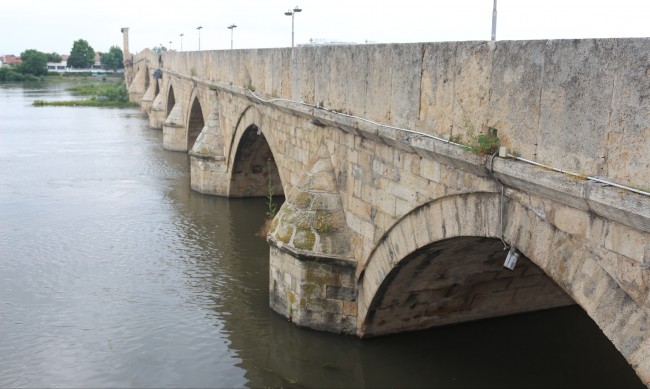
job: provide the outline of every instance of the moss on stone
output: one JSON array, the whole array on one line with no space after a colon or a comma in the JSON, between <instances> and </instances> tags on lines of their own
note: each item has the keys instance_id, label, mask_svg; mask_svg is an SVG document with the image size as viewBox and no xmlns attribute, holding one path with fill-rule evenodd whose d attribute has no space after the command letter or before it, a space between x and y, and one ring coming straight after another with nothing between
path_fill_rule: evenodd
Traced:
<instances>
[{"instance_id":1,"label":"moss on stone","mask_svg":"<svg viewBox=\"0 0 650 389\"><path fill-rule=\"evenodd\" d=\"M314 228L317 232L322 233L338 231L342 231L345 226L345 221L342 212L333 212L321 210L316 211L314 221Z\"/></svg>"},{"instance_id":2,"label":"moss on stone","mask_svg":"<svg viewBox=\"0 0 650 389\"><path fill-rule=\"evenodd\" d=\"M290 205L284 207L282 211L281 218L284 224L292 225L298 229L303 229L310 228L312 221L313 217L313 213L308 211L297 210Z\"/></svg>"},{"instance_id":3,"label":"moss on stone","mask_svg":"<svg viewBox=\"0 0 650 389\"><path fill-rule=\"evenodd\" d=\"M299 191L294 194L290 200L290 203L294 205L296 208L303 209L308 209L311 203L311 199L309 193L303 191Z\"/></svg>"},{"instance_id":4,"label":"moss on stone","mask_svg":"<svg viewBox=\"0 0 650 389\"><path fill-rule=\"evenodd\" d=\"M276 239L285 243L289 243L290 240L294 230L293 227L289 226L282 225L276 231L275 235Z\"/></svg>"},{"instance_id":5,"label":"moss on stone","mask_svg":"<svg viewBox=\"0 0 650 389\"><path fill-rule=\"evenodd\" d=\"M294 237L293 242L293 246L296 248L306 250L312 250L314 246L315 242L315 237L314 233L310 230L306 229L298 229Z\"/></svg>"},{"instance_id":6,"label":"moss on stone","mask_svg":"<svg viewBox=\"0 0 650 389\"><path fill-rule=\"evenodd\" d=\"M308 305L311 305L320 298L320 290L326 285L321 283L306 283L302 285L302 292L301 297L300 306L304 308Z\"/></svg>"}]
</instances>

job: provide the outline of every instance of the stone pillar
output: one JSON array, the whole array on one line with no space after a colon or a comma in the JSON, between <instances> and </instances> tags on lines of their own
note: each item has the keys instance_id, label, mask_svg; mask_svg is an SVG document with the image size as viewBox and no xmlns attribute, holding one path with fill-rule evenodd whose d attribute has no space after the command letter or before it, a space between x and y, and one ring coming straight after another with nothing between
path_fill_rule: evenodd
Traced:
<instances>
[{"instance_id":1,"label":"stone pillar","mask_svg":"<svg viewBox=\"0 0 650 389\"><path fill-rule=\"evenodd\" d=\"M123 35L123 58L125 82L128 88L131 83L134 77L133 73L133 69L132 56L129 50L129 38L128 34L129 28L125 27L120 29Z\"/></svg>"},{"instance_id":2,"label":"stone pillar","mask_svg":"<svg viewBox=\"0 0 650 389\"><path fill-rule=\"evenodd\" d=\"M177 102L174 106L163 124L163 148L172 151L181 151L186 152L188 151L187 138L187 129L185 126L185 122L183 114L183 108L181 104Z\"/></svg>"},{"instance_id":3,"label":"stone pillar","mask_svg":"<svg viewBox=\"0 0 650 389\"><path fill-rule=\"evenodd\" d=\"M128 87L129 100L132 102L139 103L141 102L142 98L146 91L145 89L147 73L146 69L146 65L142 64L141 63L141 68L137 72Z\"/></svg>"},{"instance_id":4,"label":"stone pillar","mask_svg":"<svg viewBox=\"0 0 650 389\"><path fill-rule=\"evenodd\" d=\"M271 230L267 238L271 246L270 255L270 307L300 326L337 333L354 334L356 329L357 307L357 292L355 275L356 265L351 253L351 241L330 158L322 145L318 158L313 164L309 173L303 174L274 219Z\"/></svg>"},{"instance_id":5,"label":"stone pillar","mask_svg":"<svg viewBox=\"0 0 650 389\"><path fill-rule=\"evenodd\" d=\"M157 80L153 80L152 74L148 74L149 78L149 85L142 97L140 103L141 109L145 112L149 112L153 104L156 86L157 84Z\"/></svg>"},{"instance_id":6,"label":"stone pillar","mask_svg":"<svg viewBox=\"0 0 650 389\"><path fill-rule=\"evenodd\" d=\"M224 156L224 144L220 126L218 113L214 110L208 117L207 121L189 154L190 158L191 186L192 189L201 193L213 195L228 196L229 186L229 178L227 170L227 163Z\"/></svg>"},{"instance_id":7,"label":"stone pillar","mask_svg":"<svg viewBox=\"0 0 650 389\"><path fill-rule=\"evenodd\" d=\"M162 129L165 118L165 109L163 93L159 92L153 101L151 107L149 111L149 127L155 129ZM160 85L161 81L159 80L154 81Z\"/></svg>"}]
</instances>

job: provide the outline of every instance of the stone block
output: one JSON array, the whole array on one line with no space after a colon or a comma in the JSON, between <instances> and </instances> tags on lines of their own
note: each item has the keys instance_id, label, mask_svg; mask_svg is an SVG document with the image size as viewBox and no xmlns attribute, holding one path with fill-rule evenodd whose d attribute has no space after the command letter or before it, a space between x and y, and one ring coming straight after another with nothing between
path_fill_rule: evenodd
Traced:
<instances>
[{"instance_id":1,"label":"stone block","mask_svg":"<svg viewBox=\"0 0 650 389\"><path fill-rule=\"evenodd\" d=\"M577 236L578 237L583 238L587 236L588 228L590 221L590 217L588 213L574 208L557 204L555 206L553 222L557 228L566 232Z\"/></svg>"}]
</instances>

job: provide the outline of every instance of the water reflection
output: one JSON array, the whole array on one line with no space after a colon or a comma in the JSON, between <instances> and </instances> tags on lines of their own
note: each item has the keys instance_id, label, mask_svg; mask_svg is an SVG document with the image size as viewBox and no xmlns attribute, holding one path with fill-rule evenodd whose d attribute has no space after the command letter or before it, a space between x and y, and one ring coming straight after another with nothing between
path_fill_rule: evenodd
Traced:
<instances>
[{"instance_id":1,"label":"water reflection","mask_svg":"<svg viewBox=\"0 0 650 389\"><path fill-rule=\"evenodd\" d=\"M267 209L263 199L221 199L190 191L187 154L163 151L161 131L149 130L139 110L127 110L30 107L31 99L69 98L64 85L46 86L0 86L0 342L0 387L371 387L572 386L595 387L640 385L631 369L583 313L574 308L470 324L366 341L297 328L268 309L268 244L255 236Z\"/></svg>"}]
</instances>

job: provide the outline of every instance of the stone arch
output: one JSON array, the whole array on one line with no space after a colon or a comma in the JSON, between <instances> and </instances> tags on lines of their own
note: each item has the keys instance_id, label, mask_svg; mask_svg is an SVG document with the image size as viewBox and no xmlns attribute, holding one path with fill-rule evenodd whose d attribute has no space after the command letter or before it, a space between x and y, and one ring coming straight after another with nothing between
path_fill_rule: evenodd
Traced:
<instances>
[{"instance_id":1,"label":"stone arch","mask_svg":"<svg viewBox=\"0 0 650 389\"><path fill-rule=\"evenodd\" d=\"M650 315L647 308L635 302L616 281L600 264L603 260L584 241L557 228L528 208L511 199L504 204L504 228L506 241L514 243L518 251L540 269L589 315L632 366L644 382L649 382L650 378ZM357 334L362 337L382 334L371 321L375 319L378 299L383 299L391 291L382 290L383 283L393 283L400 270L422 271L427 264L426 255L440 256L443 251L448 249L462 252L466 246L473 244L492 244L492 253L500 244L499 194L489 193L472 193L440 198L415 209L403 217L385 233L371 253L358 279L358 305ZM445 304L456 308L465 302L451 302L448 295L440 297L432 290L428 296L432 299L438 298L437 304ZM507 285L503 295L510 302L515 302L516 291L507 293ZM416 304L418 296L406 297L401 300ZM438 324L429 321L429 328ZM506 257L503 252L501 261ZM443 321L439 324L449 324Z\"/></svg>"},{"instance_id":2,"label":"stone arch","mask_svg":"<svg viewBox=\"0 0 650 389\"><path fill-rule=\"evenodd\" d=\"M268 185L270 177L275 196L285 197L282 173L278 166L277 155L275 151L276 144L271 132L264 129L264 119L259 110L249 104L239 117L234 131L231 135L226 157L229 174L229 184L228 197L259 197L268 195Z\"/></svg>"},{"instance_id":3,"label":"stone arch","mask_svg":"<svg viewBox=\"0 0 650 389\"><path fill-rule=\"evenodd\" d=\"M198 91L198 88L194 88L190 96L189 105L188 103L189 111L187 115L185 115L187 118L187 150L191 150L196 140L200 134L205 124L205 120L206 116L204 116L203 109Z\"/></svg>"},{"instance_id":4,"label":"stone arch","mask_svg":"<svg viewBox=\"0 0 650 389\"><path fill-rule=\"evenodd\" d=\"M271 147L260 127L255 124L248 125L239 138L236 151L234 155L231 167L229 197L262 197L267 195L269 191L268 186L271 181L273 194L279 196L284 196L284 192L280 175Z\"/></svg>"}]
</instances>

